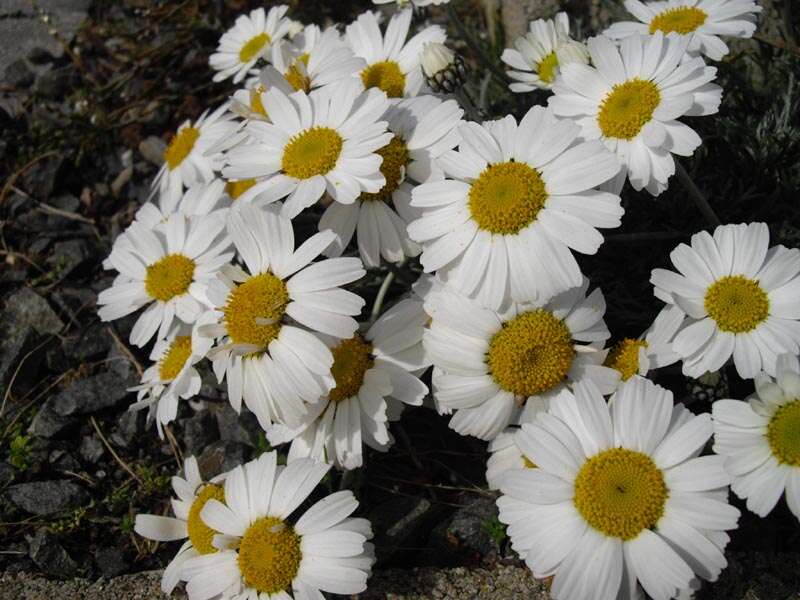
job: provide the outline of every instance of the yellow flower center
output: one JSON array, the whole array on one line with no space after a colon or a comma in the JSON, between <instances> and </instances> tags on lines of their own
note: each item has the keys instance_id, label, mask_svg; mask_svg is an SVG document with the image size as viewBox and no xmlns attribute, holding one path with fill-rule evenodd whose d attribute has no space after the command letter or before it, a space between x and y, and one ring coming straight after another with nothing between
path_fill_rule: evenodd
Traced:
<instances>
[{"instance_id":1,"label":"yellow flower center","mask_svg":"<svg viewBox=\"0 0 800 600\"><path fill-rule=\"evenodd\" d=\"M372 355L372 345L357 335L352 338L343 340L336 346L332 350L334 361L331 371L336 384L329 394L329 399L334 402L338 402L356 395L362 386L365 374L373 366L374 362Z\"/></svg>"},{"instance_id":2,"label":"yellow flower center","mask_svg":"<svg viewBox=\"0 0 800 600\"><path fill-rule=\"evenodd\" d=\"M657 31L661 31L666 34L672 32L676 32L682 34L692 33L706 21L708 14L699 8L686 6L668 9L662 12L652 19L649 26L649 33L653 34Z\"/></svg>"},{"instance_id":3,"label":"yellow flower center","mask_svg":"<svg viewBox=\"0 0 800 600\"><path fill-rule=\"evenodd\" d=\"M306 68L308 65L310 57L308 53L304 53L296 59L288 69L284 75L289 84L297 91L301 90L306 92L310 91L310 79L307 73ZM301 68L301 62L303 66Z\"/></svg>"},{"instance_id":4,"label":"yellow flower center","mask_svg":"<svg viewBox=\"0 0 800 600\"><path fill-rule=\"evenodd\" d=\"M297 179L307 179L319 175L324 175L334 168L342 151L343 139L334 129L325 127L313 127L294 136L286 145L282 160L282 169L288 175Z\"/></svg>"},{"instance_id":5,"label":"yellow flower center","mask_svg":"<svg viewBox=\"0 0 800 600\"><path fill-rule=\"evenodd\" d=\"M242 63L246 63L257 57L257 56L267 44L269 44L271 40L270 36L266 33L260 33L249 40L243 45L239 53L239 58Z\"/></svg>"},{"instance_id":6,"label":"yellow flower center","mask_svg":"<svg viewBox=\"0 0 800 600\"><path fill-rule=\"evenodd\" d=\"M604 451L587 460L579 471L575 481L574 505L589 525L608 536L629 540L637 537L642 530L654 528L663 513L668 493L662 473L648 456L639 452L622 448L612 448Z\"/></svg>"},{"instance_id":7,"label":"yellow flower center","mask_svg":"<svg viewBox=\"0 0 800 600\"><path fill-rule=\"evenodd\" d=\"M553 51L542 59L537 66L537 70L540 80L546 83L550 83L554 80L557 73L557 69L559 64L556 52Z\"/></svg>"},{"instance_id":8,"label":"yellow flower center","mask_svg":"<svg viewBox=\"0 0 800 600\"><path fill-rule=\"evenodd\" d=\"M176 378L191 355L191 336L177 336L170 345L168 350L162 357L159 362L159 377L161 381L170 381Z\"/></svg>"},{"instance_id":9,"label":"yellow flower center","mask_svg":"<svg viewBox=\"0 0 800 600\"><path fill-rule=\"evenodd\" d=\"M656 85L650 81L634 78L623 83L614 85L611 91L600 105L598 116L598 123L604 137L630 140L637 136L644 125L651 120L654 112L659 105L661 97L660 93Z\"/></svg>"},{"instance_id":10,"label":"yellow flower center","mask_svg":"<svg viewBox=\"0 0 800 600\"><path fill-rule=\"evenodd\" d=\"M552 388L565 380L575 354L569 330L566 325L549 311L542 309L537 309L520 315L505 323L500 331L496 333L490 341L487 359L489 370L495 382L504 390L526 397L536 395Z\"/></svg>"},{"instance_id":11,"label":"yellow flower center","mask_svg":"<svg viewBox=\"0 0 800 600\"><path fill-rule=\"evenodd\" d=\"M261 115L266 118L268 118L268 116L262 100L262 94L266 91L264 86L259 84L250 90L250 109L254 112Z\"/></svg>"},{"instance_id":12,"label":"yellow flower center","mask_svg":"<svg viewBox=\"0 0 800 600\"><path fill-rule=\"evenodd\" d=\"M245 532L238 547L238 565L245 584L263 594L273 594L289 589L299 569L302 556L300 545L301 538L290 525L277 518L271 517L264 517L254 522Z\"/></svg>"},{"instance_id":13,"label":"yellow flower center","mask_svg":"<svg viewBox=\"0 0 800 600\"><path fill-rule=\"evenodd\" d=\"M704 305L709 315L716 323L718 328L723 331L735 333L741 333L753 330L769 316L769 303L768 296L756 281L748 279L740 275L722 277L709 287L705 296Z\"/></svg>"},{"instance_id":14,"label":"yellow flower center","mask_svg":"<svg viewBox=\"0 0 800 600\"><path fill-rule=\"evenodd\" d=\"M193 546L197 552L204 555L216 552L217 550L212 544L213 537L217 532L206 525L200 517L200 513L207 502L212 499L224 503L224 489L220 486L210 484L206 484L197 495L190 509L187 521L187 529L189 538Z\"/></svg>"},{"instance_id":15,"label":"yellow flower center","mask_svg":"<svg viewBox=\"0 0 800 600\"><path fill-rule=\"evenodd\" d=\"M380 169L387 183L377 193L363 193L360 198L365 201L374 201L379 200L388 201L404 179L405 170L410 158L407 147L403 140L398 136L394 136L390 142L385 146L376 151L383 159Z\"/></svg>"},{"instance_id":16,"label":"yellow flower center","mask_svg":"<svg viewBox=\"0 0 800 600\"><path fill-rule=\"evenodd\" d=\"M180 129L173 137L164 153L164 159L170 171L173 170L179 166L190 153L200 135L200 130L190 126Z\"/></svg>"},{"instance_id":17,"label":"yellow flower center","mask_svg":"<svg viewBox=\"0 0 800 600\"><path fill-rule=\"evenodd\" d=\"M637 339L625 338L616 344L609 353L605 362L605 366L615 369L620 372L622 380L627 380L631 377L639 372L639 349L649 347L646 341Z\"/></svg>"},{"instance_id":18,"label":"yellow flower center","mask_svg":"<svg viewBox=\"0 0 800 600\"><path fill-rule=\"evenodd\" d=\"M196 263L191 259L181 254L171 254L164 257L146 268L145 289L149 296L160 301L166 302L177 296L181 295L187 292L192 282Z\"/></svg>"},{"instance_id":19,"label":"yellow flower center","mask_svg":"<svg viewBox=\"0 0 800 600\"><path fill-rule=\"evenodd\" d=\"M779 463L800 467L800 399L796 399L782 406L774 413L768 425L767 436L773 454Z\"/></svg>"},{"instance_id":20,"label":"yellow flower center","mask_svg":"<svg viewBox=\"0 0 800 600\"><path fill-rule=\"evenodd\" d=\"M384 61L372 64L361 71L361 77L365 88L370 88L375 87L382 90L391 98L398 98L403 97L405 86L405 76L401 70L399 64L394 61Z\"/></svg>"},{"instance_id":21,"label":"yellow flower center","mask_svg":"<svg viewBox=\"0 0 800 600\"><path fill-rule=\"evenodd\" d=\"M525 468L529 468L532 469L538 468L538 466L526 456L523 455L523 460Z\"/></svg>"},{"instance_id":22,"label":"yellow flower center","mask_svg":"<svg viewBox=\"0 0 800 600\"><path fill-rule=\"evenodd\" d=\"M547 197L544 181L537 170L524 163L514 162L490 164L472 184L469 193L469 207L472 217L480 228L492 233L509 235L517 233L535 221L540 210L544 207Z\"/></svg>"},{"instance_id":23,"label":"yellow flower center","mask_svg":"<svg viewBox=\"0 0 800 600\"><path fill-rule=\"evenodd\" d=\"M251 277L229 293L226 305L223 309L223 319L229 336L234 343L253 345L263 349L279 334L286 306L289 301L289 295L283 280L270 273L264 273Z\"/></svg>"},{"instance_id":24,"label":"yellow flower center","mask_svg":"<svg viewBox=\"0 0 800 600\"><path fill-rule=\"evenodd\" d=\"M226 182L225 187L226 192L234 201L256 184L256 179L243 179L245 180L231 181Z\"/></svg>"}]
</instances>

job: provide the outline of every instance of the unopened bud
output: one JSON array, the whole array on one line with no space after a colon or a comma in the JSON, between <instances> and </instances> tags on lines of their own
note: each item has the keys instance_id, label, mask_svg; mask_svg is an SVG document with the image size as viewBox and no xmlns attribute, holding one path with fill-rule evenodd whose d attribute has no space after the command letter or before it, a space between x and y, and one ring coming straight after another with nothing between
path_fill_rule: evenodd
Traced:
<instances>
[{"instance_id":1,"label":"unopened bud","mask_svg":"<svg viewBox=\"0 0 800 600\"><path fill-rule=\"evenodd\" d=\"M305 25L301 22L296 20L291 20L290 18L289 22L289 26L287 34L290 39L293 39L296 35L300 33L305 29Z\"/></svg>"},{"instance_id":2,"label":"unopened bud","mask_svg":"<svg viewBox=\"0 0 800 600\"><path fill-rule=\"evenodd\" d=\"M421 61L422 69L429 87L436 93L452 93L464 82L466 73L463 61L455 52L440 43L431 42L424 45Z\"/></svg>"}]
</instances>

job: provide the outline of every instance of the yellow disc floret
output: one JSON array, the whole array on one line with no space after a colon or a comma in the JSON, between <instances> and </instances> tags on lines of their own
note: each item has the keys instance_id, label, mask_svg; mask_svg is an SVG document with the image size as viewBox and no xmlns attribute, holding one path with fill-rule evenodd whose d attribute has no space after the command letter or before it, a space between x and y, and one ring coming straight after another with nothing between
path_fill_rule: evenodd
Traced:
<instances>
[{"instance_id":1,"label":"yellow disc floret","mask_svg":"<svg viewBox=\"0 0 800 600\"><path fill-rule=\"evenodd\" d=\"M269 117L264 106L262 98L262 94L265 93L266 89L262 84L259 84L250 90L250 109L254 112L264 117Z\"/></svg>"},{"instance_id":2,"label":"yellow disc floret","mask_svg":"<svg viewBox=\"0 0 800 600\"><path fill-rule=\"evenodd\" d=\"M247 41L242 47L239 53L239 58L242 63L246 63L254 59L271 40L270 36L266 33L260 33Z\"/></svg>"},{"instance_id":3,"label":"yellow disc floret","mask_svg":"<svg viewBox=\"0 0 800 600\"><path fill-rule=\"evenodd\" d=\"M405 76L401 70L399 64L394 61L384 61L372 64L361 71L361 78L365 88L370 88L375 87L382 90L391 98L398 98L403 97L405 86Z\"/></svg>"},{"instance_id":4,"label":"yellow disc floret","mask_svg":"<svg viewBox=\"0 0 800 600\"><path fill-rule=\"evenodd\" d=\"M709 287L705 296L704 305L709 315L716 323L718 328L723 331L735 333L741 333L753 330L769 316L769 300L767 295L757 282L739 275L722 277Z\"/></svg>"},{"instance_id":5,"label":"yellow disc floret","mask_svg":"<svg viewBox=\"0 0 800 600\"><path fill-rule=\"evenodd\" d=\"M652 19L649 26L649 33L653 34L657 31L661 31L666 34L672 32L676 32L682 34L688 34L693 32L699 27L704 24L707 18L707 13L696 7L685 6L668 9L662 12Z\"/></svg>"},{"instance_id":6,"label":"yellow disc floret","mask_svg":"<svg viewBox=\"0 0 800 600\"><path fill-rule=\"evenodd\" d=\"M800 467L800 398L781 406L773 415L768 425L767 436L773 454L779 463L796 467Z\"/></svg>"},{"instance_id":7,"label":"yellow disc floret","mask_svg":"<svg viewBox=\"0 0 800 600\"><path fill-rule=\"evenodd\" d=\"M543 208L547 198L544 181L537 170L524 163L514 162L490 164L473 183L470 189L468 200L469 207L472 217L481 229L497 234L516 234L535 220L539 212Z\"/></svg>"},{"instance_id":8,"label":"yellow disc floret","mask_svg":"<svg viewBox=\"0 0 800 600\"><path fill-rule=\"evenodd\" d=\"M200 135L200 130L190 126L180 129L173 137L170 142L164 153L164 159L170 171L173 170L179 166L191 152Z\"/></svg>"},{"instance_id":9,"label":"yellow disc floret","mask_svg":"<svg viewBox=\"0 0 800 600\"><path fill-rule=\"evenodd\" d=\"M195 265L193 260L181 254L172 254L163 257L153 264L147 267L145 279L145 289L148 295L154 299L166 302L177 296L181 295L187 292L193 280Z\"/></svg>"},{"instance_id":10,"label":"yellow disc floret","mask_svg":"<svg viewBox=\"0 0 800 600\"><path fill-rule=\"evenodd\" d=\"M308 53L304 53L295 60L289 67L284 75L288 83L297 91L301 90L306 92L310 91L310 80L306 68L308 65L310 57Z\"/></svg>"},{"instance_id":11,"label":"yellow disc floret","mask_svg":"<svg viewBox=\"0 0 800 600\"><path fill-rule=\"evenodd\" d=\"M362 386L365 374L373 366L374 362L372 355L372 345L357 335L352 338L340 341L332 350L334 361L331 370L336 384L329 394L329 399L334 402L338 402L356 395Z\"/></svg>"},{"instance_id":12,"label":"yellow disc floret","mask_svg":"<svg viewBox=\"0 0 800 600\"><path fill-rule=\"evenodd\" d=\"M662 515L668 494L662 473L649 456L639 452L622 448L613 448L602 452L587 460L579 471L575 480L574 505L590 526L608 536L629 540L635 538L642 530L654 528Z\"/></svg>"},{"instance_id":13,"label":"yellow disc floret","mask_svg":"<svg viewBox=\"0 0 800 600\"><path fill-rule=\"evenodd\" d=\"M616 344L609 353L605 362L605 366L612 368L618 371L621 375L622 380L627 380L631 377L639 372L639 352L640 348L648 348L647 341L637 339L625 338Z\"/></svg>"},{"instance_id":14,"label":"yellow disc floret","mask_svg":"<svg viewBox=\"0 0 800 600\"><path fill-rule=\"evenodd\" d=\"M229 293L226 305L223 309L223 320L232 343L252 345L264 349L280 332L282 318L289 300L289 295L283 280L270 273L262 273L247 280L235 288Z\"/></svg>"},{"instance_id":15,"label":"yellow disc floret","mask_svg":"<svg viewBox=\"0 0 800 600\"><path fill-rule=\"evenodd\" d=\"M554 51L541 58L543 59L538 63L537 68L538 75L540 80L546 83L552 83L557 75L557 69L559 64L556 52Z\"/></svg>"},{"instance_id":16,"label":"yellow disc floret","mask_svg":"<svg viewBox=\"0 0 800 600\"><path fill-rule=\"evenodd\" d=\"M282 169L287 175L299 179L307 179L319 175L324 175L335 167L341 153L343 145L343 139L334 129L323 127L313 127L294 136L285 146L282 161Z\"/></svg>"},{"instance_id":17,"label":"yellow disc floret","mask_svg":"<svg viewBox=\"0 0 800 600\"><path fill-rule=\"evenodd\" d=\"M224 489L220 486L211 484L207 484L200 490L191 506L187 520L187 529L189 538L195 550L201 554L209 554L218 551L212 544L213 537L217 532L206 525L200 517L200 513L207 502L212 499L224 503Z\"/></svg>"},{"instance_id":18,"label":"yellow disc floret","mask_svg":"<svg viewBox=\"0 0 800 600\"><path fill-rule=\"evenodd\" d=\"M299 569L302 556L300 545L301 538L290 525L275 517L264 517L257 520L245 531L238 549L238 566L245 584L261 593L274 594L289 588Z\"/></svg>"},{"instance_id":19,"label":"yellow disc floret","mask_svg":"<svg viewBox=\"0 0 800 600\"><path fill-rule=\"evenodd\" d=\"M501 330L494 335L490 342L487 358L490 373L496 383L504 390L526 397L538 394L548 390L565 380L575 355L569 330L566 325L549 311L542 309L537 309L522 314L504 324Z\"/></svg>"},{"instance_id":20,"label":"yellow disc floret","mask_svg":"<svg viewBox=\"0 0 800 600\"><path fill-rule=\"evenodd\" d=\"M598 125L605 137L630 140L638 135L644 125L651 120L654 112L659 105L661 98L660 90L653 82L635 78L622 83L614 85L611 92L607 95L600 105L598 115Z\"/></svg>"},{"instance_id":21,"label":"yellow disc floret","mask_svg":"<svg viewBox=\"0 0 800 600\"><path fill-rule=\"evenodd\" d=\"M170 381L176 378L191 355L191 336L176 336L170 345L168 350L162 357L159 362L159 377L161 381Z\"/></svg>"},{"instance_id":22,"label":"yellow disc floret","mask_svg":"<svg viewBox=\"0 0 800 600\"><path fill-rule=\"evenodd\" d=\"M243 179L245 180L229 181L225 183L225 190L232 200L236 200L237 199L256 184L256 179Z\"/></svg>"},{"instance_id":23,"label":"yellow disc floret","mask_svg":"<svg viewBox=\"0 0 800 600\"><path fill-rule=\"evenodd\" d=\"M365 201L372 201L379 200L388 201L404 179L405 169L409 161L410 156L406 145L400 137L394 136L388 144L376 151L383 159L380 170L386 181L385 185L377 193L363 193L360 198Z\"/></svg>"}]
</instances>

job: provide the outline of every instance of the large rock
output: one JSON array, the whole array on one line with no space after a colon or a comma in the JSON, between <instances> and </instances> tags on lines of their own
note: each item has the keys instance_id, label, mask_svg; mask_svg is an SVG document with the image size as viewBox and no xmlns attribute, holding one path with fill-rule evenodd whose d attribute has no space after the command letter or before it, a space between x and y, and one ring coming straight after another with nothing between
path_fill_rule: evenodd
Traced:
<instances>
[{"instance_id":1,"label":"large rock","mask_svg":"<svg viewBox=\"0 0 800 600\"><path fill-rule=\"evenodd\" d=\"M137 383L134 377L123 378L113 372L104 372L97 375L77 381L53 397L48 402L56 414L63 416L82 415L113 407L128 395L127 388Z\"/></svg>"},{"instance_id":2,"label":"large rock","mask_svg":"<svg viewBox=\"0 0 800 600\"><path fill-rule=\"evenodd\" d=\"M190 455L198 455L208 446L219 439L219 436L215 420L209 410L201 410L193 416L183 421L183 437L185 452Z\"/></svg>"},{"instance_id":3,"label":"large rock","mask_svg":"<svg viewBox=\"0 0 800 600\"><path fill-rule=\"evenodd\" d=\"M224 401L219 403L210 404L210 411L215 417L220 439L227 441L233 441L255 447L259 438L259 434L263 432L257 421L255 415L248 411L243 411L238 415L228 402Z\"/></svg>"},{"instance_id":4,"label":"large rock","mask_svg":"<svg viewBox=\"0 0 800 600\"><path fill-rule=\"evenodd\" d=\"M496 522L497 508L494 497L465 494L459 498L458 504L464 505L447 518L434 527L429 540L429 546L441 557L447 557L446 563L466 564L494 563L500 554L497 540L492 536L491 527Z\"/></svg>"},{"instance_id":5,"label":"large rock","mask_svg":"<svg viewBox=\"0 0 800 600\"><path fill-rule=\"evenodd\" d=\"M22 483L11 486L3 493L6 499L19 508L29 513L41 516L49 515L75 509L89 502L89 495L80 485L68 480L53 480Z\"/></svg>"},{"instance_id":6,"label":"large rock","mask_svg":"<svg viewBox=\"0 0 800 600\"><path fill-rule=\"evenodd\" d=\"M3 41L3 52L0 52L0 76L4 77L8 66L21 59L27 59L36 54L41 55L42 51L54 57L60 57L64 51L62 41L67 43L71 41L78 27L86 17L91 0L39 0L35 2L28 0L4 0L0 5L0 37Z\"/></svg>"},{"instance_id":7,"label":"large rock","mask_svg":"<svg viewBox=\"0 0 800 600\"><path fill-rule=\"evenodd\" d=\"M49 402L45 402L41 407L33 419L27 432L39 437L48 439L63 435L74 429L80 422L78 417L62 416L55 412Z\"/></svg>"},{"instance_id":8,"label":"large rock","mask_svg":"<svg viewBox=\"0 0 800 600\"><path fill-rule=\"evenodd\" d=\"M45 573L54 577L65 579L74 577L78 571L78 565L69 555L56 537L44 528L39 528L29 542L29 556L37 566Z\"/></svg>"},{"instance_id":9,"label":"large rock","mask_svg":"<svg viewBox=\"0 0 800 600\"><path fill-rule=\"evenodd\" d=\"M18 326L30 325L38 334L57 334L63 327L63 322L49 305L47 301L30 288L23 287L17 290L7 298L5 307L6 315L12 317Z\"/></svg>"}]
</instances>

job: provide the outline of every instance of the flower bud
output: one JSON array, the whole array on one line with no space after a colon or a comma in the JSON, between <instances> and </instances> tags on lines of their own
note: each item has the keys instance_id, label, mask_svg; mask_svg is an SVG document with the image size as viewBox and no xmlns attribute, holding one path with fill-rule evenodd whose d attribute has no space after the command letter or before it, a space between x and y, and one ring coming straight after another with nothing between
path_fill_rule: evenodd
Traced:
<instances>
[{"instance_id":1,"label":"flower bud","mask_svg":"<svg viewBox=\"0 0 800 600\"><path fill-rule=\"evenodd\" d=\"M431 42L424 45L421 61L422 69L429 87L436 93L452 93L465 81L465 69L463 61L456 53L441 43Z\"/></svg>"}]
</instances>

